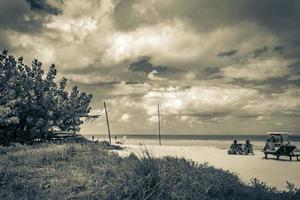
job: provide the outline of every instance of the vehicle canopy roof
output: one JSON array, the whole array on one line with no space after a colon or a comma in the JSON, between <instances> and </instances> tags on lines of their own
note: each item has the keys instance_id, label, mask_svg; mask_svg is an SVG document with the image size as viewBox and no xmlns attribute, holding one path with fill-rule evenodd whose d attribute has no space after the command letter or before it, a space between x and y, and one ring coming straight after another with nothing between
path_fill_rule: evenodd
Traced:
<instances>
[{"instance_id":1,"label":"vehicle canopy roof","mask_svg":"<svg viewBox=\"0 0 300 200\"><path fill-rule=\"evenodd\" d=\"M267 132L268 135L278 135L276 136L283 135L290 135L293 133L287 132Z\"/></svg>"}]
</instances>

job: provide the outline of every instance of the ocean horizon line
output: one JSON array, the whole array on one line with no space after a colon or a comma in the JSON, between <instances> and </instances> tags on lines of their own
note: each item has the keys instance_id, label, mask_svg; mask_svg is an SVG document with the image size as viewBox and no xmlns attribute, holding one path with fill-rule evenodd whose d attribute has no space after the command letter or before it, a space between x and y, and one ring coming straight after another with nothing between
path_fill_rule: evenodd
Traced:
<instances>
[{"instance_id":1,"label":"ocean horizon line","mask_svg":"<svg viewBox=\"0 0 300 200\"><path fill-rule=\"evenodd\" d=\"M161 134L161 136L268 136L268 133L262 134L175 134L163 133L165 134ZM130 134L116 133L118 134L113 134L111 135L118 136L158 136L158 134L138 134L132 133L134 134ZM82 135L93 136L91 135L98 136L107 136L107 134L102 134L84 133L79 133ZM300 133L291 133L288 135L293 136L300 136Z\"/></svg>"},{"instance_id":2,"label":"ocean horizon line","mask_svg":"<svg viewBox=\"0 0 300 200\"><path fill-rule=\"evenodd\" d=\"M161 135L161 139L164 140L221 140L225 141L230 140L246 140L248 139L252 141L264 141L268 138L268 134L254 135L225 135L227 134L219 135L170 135L164 134L166 135ZM158 139L158 135L156 134L143 134L111 134L112 138L114 139L115 137L120 138L126 137L127 139L144 140L154 140ZM103 139L108 138L108 135L102 135L98 134L98 135L93 134L95 135L89 134L91 135L82 135L86 137L90 137L94 136L95 138L99 138ZM291 141L300 141L300 135L297 135L293 134L295 135L290 135L289 137Z\"/></svg>"}]
</instances>

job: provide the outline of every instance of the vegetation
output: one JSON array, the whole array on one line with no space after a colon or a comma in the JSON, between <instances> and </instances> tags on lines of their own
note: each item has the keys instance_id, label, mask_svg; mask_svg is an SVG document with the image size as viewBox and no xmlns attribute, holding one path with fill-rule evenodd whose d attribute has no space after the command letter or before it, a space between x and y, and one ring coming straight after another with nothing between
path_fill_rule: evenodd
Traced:
<instances>
[{"instance_id":1,"label":"vegetation","mask_svg":"<svg viewBox=\"0 0 300 200\"><path fill-rule=\"evenodd\" d=\"M15 147L0 147L0 199L205 199L209 200L222 199L254 199L259 200L300 199L300 191L294 188L292 184L288 184L288 191L280 192L273 188L269 188L264 184L254 179L252 185L246 185L240 182L237 176L229 172L216 169L206 164L199 164L188 160L170 157L166 157L159 159L154 158L146 151L140 157L132 154L128 157L123 158L111 151L107 150L112 148L105 143L65 144L58 145L54 144L44 143L39 145L29 146L24 145Z\"/></svg>"},{"instance_id":2,"label":"vegetation","mask_svg":"<svg viewBox=\"0 0 300 200\"><path fill-rule=\"evenodd\" d=\"M6 51L0 54L0 140L0 144L7 145L12 142L29 143L37 139L41 140L50 139L53 135L51 131L55 127L65 131L78 131L81 123L80 117L85 116L89 113L90 109L89 104L93 96L85 93L80 93L76 85L73 87L70 93L66 91L67 78L63 78L58 85L55 80L57 72L54 64L50 66L48 72L44 74L42 63L35 59L30 67L24 64L22 57L17 59L11 55Z\"/></svg>"}]
</instances>

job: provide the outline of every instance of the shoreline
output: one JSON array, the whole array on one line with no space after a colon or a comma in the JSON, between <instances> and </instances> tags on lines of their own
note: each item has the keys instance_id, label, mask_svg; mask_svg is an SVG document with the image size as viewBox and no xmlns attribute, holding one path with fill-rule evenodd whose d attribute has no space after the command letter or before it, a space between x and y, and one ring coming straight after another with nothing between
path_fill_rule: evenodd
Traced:
<instances>
[{"instance_id":1,"label":"shoreline","mask_svg":"<svg viewBox=\"0 0 300 200\"><path fill-rule=\"evenodd\" d=\"M232 143L235 138L231 139L197 139L172 138L170 138L166 139L162 138L161 143L164 146L203 146L216 147L220 149L228 149ZM158 138L152 139L154 138L134 138L123 136L117 136L118 138L116 141L114 137L112 137L112 144L116 144L117 141L119 141L125 145L155 145L153 146L159 145L159 143ZM255 151L261 151L265 145L266 144L266 140L250 140L250 141L253 146ZM291 140L291 143L297 146L298 150L296 151L300 151L300 141L296 140L297 141ZM102 137L95 136L95 140L93 141L100 141L107 140L107 138L100 136ZM86 139L91 140L92 140L92 135L83 135ZM237 139L239 144L240 143L245 143L245 138L243 139Z\"/></svg>"},{"instance_id":2,"label":"shoreline","mask_svg":"<svg viewBox=\"0 0 300 200\"><path fill-rule=\"evenodd\" d=\"M184 146L188 147L193 146L200 146L215 147L219 149L225 150L229 149L229 148L233 141L229 140L183 140L169 139L167 140L162 140L162 146ZM136 146L144 145L155 146L159 146L159 144L157 140L149 139L142 139L144 140L138 139L127 139L124 141L120 140L123 144L121 145L138 145ZM264 147L266 142L264 141L253 141L250 143L254 146L254 151L262 151L263 147ZM297 146L297 151L299 151L300 149L300 142L293 142L291 143ZM103 141L107 139L102 138L100 139L96 139L93 141ZM117 144L115 139L112 139L112 144ZM245 141L238 141L238 143L245 143ZM89 140L91 140L91 138L90 138L85 137Z\"/></svg>"}]
</instances>

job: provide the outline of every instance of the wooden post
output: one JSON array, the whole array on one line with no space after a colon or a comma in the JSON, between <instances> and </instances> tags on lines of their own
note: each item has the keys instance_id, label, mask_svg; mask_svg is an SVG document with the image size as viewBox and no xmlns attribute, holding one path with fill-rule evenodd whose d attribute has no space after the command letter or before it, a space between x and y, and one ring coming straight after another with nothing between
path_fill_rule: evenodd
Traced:
<instances>
[{"instance_id":1,"label":"wooden post","mask_svg":"<svg viewBox=\"0 0 300 200\"><path fill-rule=\"evenodd\" d=\"M158 103L158 128L159 140L159 144L161 147L161 140L160 127L160 108Z\"/></svg>"},{"instance_id":2,"label":"wooden post","mask_svg":"<svg viewBox=\"0 0 300 200\"><path fill-rule=\"evenodd\" d=\"M108 116L106 105L105 100L104 102L104 106L106 117L107 126L108 130L109 142L111 145L111 139L110 128Z\"/></svg>"}]
</instances>

